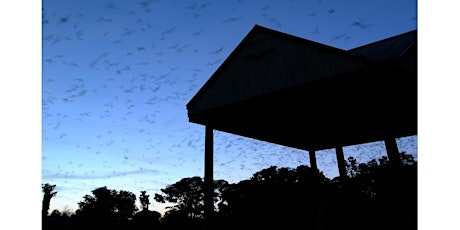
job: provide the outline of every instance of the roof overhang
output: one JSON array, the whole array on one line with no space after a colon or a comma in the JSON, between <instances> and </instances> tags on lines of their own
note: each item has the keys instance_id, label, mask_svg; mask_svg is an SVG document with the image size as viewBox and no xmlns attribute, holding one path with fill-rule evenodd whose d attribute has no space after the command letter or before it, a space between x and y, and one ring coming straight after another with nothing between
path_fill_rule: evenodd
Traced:
<instances>
[{"instance_id":1,"label":"roof overhang","mask_svg":"<svg viewBox=\"0 0 460 230\"><path fill-rule=\"evenodd\" d=\"M409 57L409 61L402 59L383 64L368 65L345 72L341 72L318 80L307 82L272 92L199 111L193 111L193 105L187 105L189 121L195 123L211 127L216 130L286 146L306 150L320 150L365 143L383 140L387 138L398 138L417 134L417 84L416 53Z\"/></svg>"}]
</instances>

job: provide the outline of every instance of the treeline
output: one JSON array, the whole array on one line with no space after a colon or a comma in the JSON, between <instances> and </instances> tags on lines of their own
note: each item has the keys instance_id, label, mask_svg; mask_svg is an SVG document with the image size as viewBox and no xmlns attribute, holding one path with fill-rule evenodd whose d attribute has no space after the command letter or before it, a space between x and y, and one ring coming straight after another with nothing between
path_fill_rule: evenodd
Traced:
<instances>
[{"instance_id":1,"label":"treeline","mask_svg":"<svg viewBox=\"0 0 460 230\"><path fill-rule=\"evenodd\" d=\"M411 155L401 153L402 166L398 167L391 165L386 157L359 164L353 157L347 159L347 176L345 180L338 178L327 179L323 174L303 165L296 168L280 168L273 166L254 173L252 177L234 184L221 180L214 180L214 202L215 210L209 224L210 229L270 229L277 226L287 229L380 229L417 229L417 163ZM54 210L48 215L50 199L57 193L53 191L55 185L43 184L43 229L108 229L112 230L133 229L203 229L203 201L204 195L202 178L197 176L183 179L162 189L152 197L157 202L167 202L172 204L162 217L158 212L149 210L150 196L144 191L140 191L139 199L141 207L135 205L137 198L134 193L122 190L118 191L102 187L94 189L90 195L85 195L82 201L78 203L79 208L73 213Z\"/></svg>"}]
</instances>

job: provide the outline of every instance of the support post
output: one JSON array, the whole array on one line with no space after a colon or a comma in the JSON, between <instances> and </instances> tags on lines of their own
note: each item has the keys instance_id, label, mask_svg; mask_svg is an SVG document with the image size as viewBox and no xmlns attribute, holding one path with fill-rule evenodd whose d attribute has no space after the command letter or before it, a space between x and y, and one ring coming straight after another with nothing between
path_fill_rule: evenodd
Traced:
<instances>
[{"instance_id":1,"label":"support post","mask_svg":"<svg viewBox=\"0 0 460 230\"><path fill-rule=\"evenodd\" d=\"M390 188L387 194L388 200L388 204L392 211L392 218L400 219L404 219L404 207L401 202L402 202L401 193L402 184L400 176L402 165L402 163L397 145L395 138L385 138L384 141L391 169L391 174L390 174L392 181L390 185L386 185L390 187Z\"/></svg>"},{"instance_id":2,"label":"support post","mask_svg":"<svg viewBox=\"0 0 460 230\"><path fill-rule=\"evenodd\" d=\"M396 141L396 139L394 138L385 138L384 141L388 157L390 164L397 169L398 168L403 165L400 157L400 155Z\"/></svg>"},{"instance_id":3,"label":"support post","mask_svg":"<svg viewBox=\"0 0 460 230\"><path fill-rule=\"evenodd\" d=\"M347 179L346 163L345 161L343 148L341 147L337 147L335 148L336 152L337 161L338 163L339 175L341 179L342 183L344 183Z\"/></svg>"},{"instance_id":4,"label":"support post","mask_svg":"<svg viewBox=\"0 0 460 230\"><path fill-rule=\"evenodd\" d=\"M382 90L377 96L382 109L380 120L381 129L384 134L384 141L390 165L396 169L400 168L402 165L399 152L397 145L396 140L392 134L393 129L393 125L390 119L391 115L389 112L388 104L392 102L386 100L386 96L391 93Z\"/></svg>"},{"instance_id":5,"label":"support post","mask_svg":"<svg viewBox=\"0 0 460 230\"><path fill-rule=\"evenodd\" d=\"M315 150L309 150L310 165L311 169L315 171L317 174L318 170L317 166L316 157Z\"/></svg>"},{"instance_id":6,"label":"support post","mask_svg":"<svg viewBox=\"0 0 460 230\"><path fill-rule=\"evenodd\" d=\"M323 229L322 228L322 211L321 213L322 207L321 208L322 202L322 198L319 189L320 189L319 172L317 165L315 150L309 150L310 166L313 172L313 183L312 187L313 191L313 196L311 197L312 205L315 209L316 215L316 222L312 223L312 229L319 230Z\"/></svg>"},{"instance_id":7,"label":"support post","mask_svg":"<svg viewBox=\"0 0 460 230\"><path fill-rule=\"evenodd\" d=\"M205 135L205 154L204 158L205 163L204 168L204 230L210 229L210 225L212 218L214 209L213 198L213 189L214 191L213 184L213 130L210 126L206 126Z\"/></svg>"}]
</instances>

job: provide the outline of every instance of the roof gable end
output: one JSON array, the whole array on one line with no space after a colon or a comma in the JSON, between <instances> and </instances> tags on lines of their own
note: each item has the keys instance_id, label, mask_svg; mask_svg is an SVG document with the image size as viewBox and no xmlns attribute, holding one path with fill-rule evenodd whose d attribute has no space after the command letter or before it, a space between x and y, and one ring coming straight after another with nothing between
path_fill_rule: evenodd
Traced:
<instances>
[{"instance_id":1,"label":"roof gable end","mask_svg":"<svg viewBox=\"0 0 460 230\"><path fill-rule=\"evenodd\" d=\"M311 41L263 27L255 25L235 49L187 105L189 112L198 112L274 92L301 84L322 79L336 74L353 70L363 66L363 59L356 55L343 50Z\"/></svg>"}]
</instances>

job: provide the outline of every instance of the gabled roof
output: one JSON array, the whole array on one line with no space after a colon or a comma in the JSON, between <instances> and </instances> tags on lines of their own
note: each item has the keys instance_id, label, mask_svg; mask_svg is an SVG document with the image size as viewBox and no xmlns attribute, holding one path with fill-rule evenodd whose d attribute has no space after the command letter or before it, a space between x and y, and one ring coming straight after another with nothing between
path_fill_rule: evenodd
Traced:
<instances>
[{"instance_id":1,"label":"gabled roof","mask_svg":"<svg viewBox=\"0 0 460 230\"><path fill-rule=\"evenodd\" d=\"M416 31L411 32L346 51L255 25L247 35L192 99L187 105L189 121L195 123L211 127L217 130L295 148L310 150L318 150L382 140L389 137L394 138L417 134L417 84Z\"/></svg>"},{"instance_id":2,"label":"gabled roof","mask_svg":"<svg viewBox=\"0 0 460 230\"><path fill-rule=\"evenodd\" d=\"M417 37L417 30L413 30L405 33L388 38L368 44L355 48L349 50L348 52L356 54L375 62L379 62L390 61L395 59L402 58L412 48L416 47Z\"/></svg>"},{"instance_id":3,"label":"gabled roof","mask_svg":"<svg viewBox=\"0 0 460 230\"><path fill-rule=\"evenodd\" d=\"M255 25L252 30L248 33L235 49L191 100L187 105L188 110L202 110L204 106L219 106L214 102L204 101L206 97L213 99L220 98L219 104L224 104L251 97L273 92L288 87L319 79L342 72L363 67L363 58L358 55L333 47L277 31L257 25ZM232 88L232 84L244 82L244 86L239 85ZM271 63L260 60L272 57ZM235 93L230 91L236 87L240 90ZM309 71L308 75L304 75L304 71ZM218 93L212 90L218 88ZM238 71L237 75L231 74ZM199 105L200 102L207 105Z\"/></svg>"}]
</instances>

